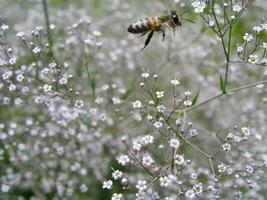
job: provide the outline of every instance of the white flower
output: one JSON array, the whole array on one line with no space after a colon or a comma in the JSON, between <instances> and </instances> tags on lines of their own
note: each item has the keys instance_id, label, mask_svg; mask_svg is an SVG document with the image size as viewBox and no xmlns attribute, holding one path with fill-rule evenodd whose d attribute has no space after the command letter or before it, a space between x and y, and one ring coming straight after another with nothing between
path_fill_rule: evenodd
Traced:
<instances>
[{"instance_id":1,"label":"white flower","mask_svg":"<svg viewBox=\"0 0 267 200\"><path fill-rule=\"evenodd\" d=\"M146 154L145 154L142 159L142 163L143 165L148 167L152 165L153 163L154 165L154 161L150 155Z\"/></svg>"},{"instance_id":2,"label":"white flower","mask_svg":"<svg viewBox=\"0 0 267 200\"><path fill-rule=\"evenodd\" d=\"M171 85L176 86L180 84L181 83L177 80L175 79L170 81Z\"/></svg>"},{"instance_id":3,"label":"white flower","mask_svg":"<svg viewBox=\"0 0 267 200\"><path fill-rule=\"evenodd\" d=\"M159 99L163 97L165 92L163 91L156 91L156 97Z\"/></svg>"},{"instance_id":4,"label":"white flower","mask_svg":"<svg viewBox=\"0 0 267 200\"><path fill-rule=\"evenodd\" d=\"M186 91L184 94L186 95L184 96L190 96L191 94L191 92L190 91Z\"/></svg>"},{"instance_id":5,"label":"white flower","mask_svg":"<svg viewBox=\"0 0 267 200\"><path fill-rule=\"evenodd\" d=\"M224 151L229 151L231 149L231 145L228 143L226 143L222 145L223 152Z\"/></svg>"},{"instance_id":6,"label":"white flower","mask_svg":"<svg viewBox=\"0 0 267 200\"><path fill-rule=\"evenodd\" d=\"M153 119L153 115L152 117L149 113L147 116L147 118L149 121Z\"/></svg>"},{"instance_id":7,"label":"white flower","mask_svg":"<svg viewBox=\"0 0 267 200\"><path fill-rule=\"evenodd\" d=\"M262 28L259 26L255 26L254 28L253 26L253 31L257 32L255 33L258 34L262 31Z\"/></svg>"},{"instance_id":8,"label":"white flower","mask_svg":"<svg viewBox=\"0 0 267 200\"><path fill-rule=\"evenodd\" d=\"M252 166L250 165L246 165L245 171L250 174L252 174L254 170Z\"/></svg>"},{"instance_id":9,"label":"white flower","mask_svg":"<svg viewBox=\"0 0 267 200\"><path fill-rule=\"evenodd\" d=\"M171 183L171 179L170 181L169 177L165 176L164 177L160 177L159 182L160 180L160 186L163 187L167 188Z\"/></svg>"},{"instance_id":10,"label":"white flower","mask_svg":"<svg viewBox=\"0 0 267 200\"><path fill-rule=\"evenodd\" d=\"M191 129L190 132L190 136L192 137L194 137L199 134L198 133L197 129Z\"/></svg>"},{"instance_id":11,"label":"white flower","mask_svg":"<svg viewBox=\"0 0 267 200\"><path fill-rule=\"evenodd\" d=\"M59 79L59 83L60 85L64 85L67 84L67 80L68 82L67 78L63 77Z\"/></svg>"},{"instance_id":12,"label":"white flower","mask_svg":"<svg viewBox=\"0 0 267 200\"><path fill-rule=\"evenodd\" d=\"M93 30L93 35L99 37L97 36L101 36L101 32L97 30L95 30L94 32Z\"/></svg>"},{"instance_id":13,"label":"white flower","mask_svg":"<svg viewBox=\"0 0 267 200\"><path fill-rule=\"evenodd\" d=\"M18 32L16 35L17 37L22 38L26 35L25 34L24 32Z\"/></svg>"},{"instance_id":14,"label":"white flower","mask_svg":"<svg viewBox=\"0 0 267 200\"><path fill-rule=\"evenodd\" d=\"M258 59L258 56L254 54L252 55L250 55L248 61L253 64L257 63Z\"/></svg>"},{"instance_id":15,"label":"white flower","mask_svg":"<svg viewBox=\"0 0 267 200\"><path fill-rule=\"evenodd\" d=\"M24 75L20 73L21 74L17 74L16 79L18 82L22 82L24 78Z\"/></svg>"},{"instance_id":16,"label":"white flower","mask_svg":"<svg viewBox=\"0 0 267 200\"><path fill-rule=\"evenodd\" d=\"M157 130L158 129L163 125L162 122L158 121L157 120L154 124L154 126Z\"/></svg>"},{"instance_id":17,"label":"white flower","mask_svg":"<svg viewBox=\"0 0 267 200\"><path fill-rule=\"evenodd\" d=\"M218 165L218 172L220 173L222 173L226 172L227 167L222 163Z\"/></svg>"},{"instance_id":18,"label":"white flower","mask_svg":"<svg viewBox=\"0 0 267 200\"><path fill-rule=\"evenodd\" d=\"M141 108L142 104L141 101L137 100L136 101L132 103L134 109L135 108Z\"/></svg>"},{"instance_id":19,"label":"white flower","mask_svg":"<svg viewBox=\"0 0 267 200\"><path fill-rule=\"evenodd\" d=\"M35 54L37 54L41 52L41 47L40 49L38 46L36 47L31 51Z\"/></svg>"},{"instance_id":20,"label":"white flower","mask_svg":"<svg viewBox=\"0 0 267 200\"><path fill-rule=\"evenodd\" d=\"M233 8L232 8L234 12L238 12L237 13L241 11L243 9L238 5L233 5Z\"/></svg>"},{"instance_id":21,"label":"white flower","mask_svg":"<svg viewBox=\"0 0 267 200\"><path fill-rule=\"evenodd\" d=\"M140 192L144 191L145 189L146 191L147 185L147 181L143 180L139 180L136 186L136 187L139 191Z\"/></svg>"},{"instance_id":22,"label":"white flower","mask_svg":"<svg viewBox=\"0 0 267 200\"><path fill-rule=\"evenodd\" d=\"M205 3L198 1L196 1L191 4L194 9L194 12L197 13L203 13L204 9L205 9L206 5Z\"/></svg>"},{"instance_id":23,"label":"white flower","mask_svg":"<svg viewBox=\"0 0 267 200\"><path fill-rule=\"evenodd\" d=\"M183 104L186 106L191 106L192 105L192 101L189 99L187 100L185 100Z\"/></svg>"},{"instance_id":24,"label":"white flower","mask_svg":"<svg viewBox=\"0 0 267 200\"><path fill-rule=\"evenodd\" d=\"M147 72L143 73L142 73L141 77L146 78L147 78L151 75Z\"/></svg>"},{"instance_id":25,"label":"white flower","mask_svg":"<svg viewBox=\"0 0 267 200\"><path fill-rule=\"evenodd\" d=\"M174 163L178 165L184 165L185 164L185 160L183 155L176 154L175 157Z\"/></svg>"},{"instance_id":26,"label":"white flower","mask_svg":"<svg viewBox=\"0 0 267 200\"><path fill-rule=\"evenodd\" d=\"M267 43L262 43L262 47L265 49L267 49Z\"/></svg>"},{"instance_id":27,"label":"white flower","mask_svg":"<svg viewBox=\"0 0 267 200\"><path fill-rule=\"evenodd\" d=\"M5 24L2 24L0 28L4 31L7 31L9 28L9 26Z\"/></svg>"},{"instance_id":28,"label":"white flower","mask_svg":"<svg viewBox=\"0 0 267 200\"><path fill-rule=\"evenodd\" d=\"M162 105L161 105L157 106L157 108L158 112L163 113L166 109L166 107Z\"/></svg>"},{"instance_id":29,"label":"white flower","mask_svg":"<svg viewBox=\"0 0 267 200\"><path fill-rule=\"evenodd\" d=\"M203 190L202 183L200 183L196 184L194 187L193 185L193 189L195 193L195 194L199 194L203 192Z\"/></svg>"},{"instance_id":30,"label":"white flower","mask_svg":"<svg viewBox=\"0 0 267 200\"><path fill-rule=\"evenodd\" d=\"M16 58L14 57L10 59L9 62L10 65L15 65L16 63Z\"/></svg>"},{"instance_id":31,"label":"white flower","mask_svg":"<svg viewBox=\"0 0 267 200\"><path fill-rule=\"evenodd\" d=\"M16 90L16 85L12 84L10 84L9 87L9 91L13 91Z\"/></svg>"},{"instance_id":32,"label":"white flower","mask_svg":"<svg viewBox=\"0 0 267 200\"><path fill-rule=\"evenodd\" d=\"M180 143L178 139L174 138L169 141L170 146L176 149L178 149L180 145Z\"/></svg>"},{"instance_id":33,"label":"white flower","mask_svg":"<svg viewBox=\"0 0 267 200\"><path fill-rule=\"evenodd\" d=\"M88 191L88 187L84 184L83 183L80 187L80 191L83 193L87 192Z\"/></svg>"},{"instance_id":34,"label":"white flower","mask_svg":"<svg viewBox=\"0 0 267 200\"><path fill-rule=\"evenodd\" d=\"M121 104L122 101L121 100L119 97L112 97L112 101L114 105Z\"/></svg>"},{"instance_id":35,"label":"white flower","mask_svg":"<svg viewBox=\"0 0 267 200\"><path fill-rule=\"evenodd\" d=\"M242 127L241 129L242 133L246 136L250 136L251 134L250 129L247 127Z\"/></svg>"},{"instance_id":36,"label":"white flower","mask_svg":"<svg viewBox=\"0 0 267 200\"><path fill-rule=\"evenodd\" d=\"M78 108L82 108L84 105L84 104L83 100L76 100L74 106Z\"/></svg>"},{"instance_id":37,"label":"white flower","mask_svg":"<svg viewBox=\"0 0 267 200\"><path fill-rule=\"evenodd\" d=\"M193 190L191 189L187 191L186 190L185 196L190 199L194 199L195 198L195 194Z\"/></svg>"},{"instance_id":38,"label":"white flower","mask_svg":"<svg viewBox=\"0 0 267 200\"><path fill-rule=\"evenodd\" d=\"M244 41L247 42L251 42L249 41L253 40L253 35L248 33L244 33L246 34L243 36Z\"/></svg>"},{"instance_id":39,"label":"white flower","mask_svg":"<svg viewBox=\"0 0 267 200\"><path fill-rule=\"evenodd\" d=\"M44 92L46 93L52 90L52 86L47 84L46 83L43 87Z\"/></svg>"},{"instance_id":40,"label":"white flower","mask_svg":"<svg viewBox=\"0 0 267 200\"><path fill-rule=\"evenodd\" d=\"M118 193L114 193L111 198L111 200L123 200L123 195L119 193L118 195Z\"/></svg>"},{"instance_id":41,"label":"white flower","mask_svg":"<svg viewBox=\"0 0 267 200\"><path fill-rule=\"evenodd\" d=\"M10 188L11 187L5 184L2 184L1 186L1 190L3 193L7 193L9 190Z\"/></svg>"},{"instance_id":42,"label":"white flower","mask_svg":"<svg viewBox=\"0 0 267 200\"><path fill-rule=\"evenodd\" d=\"M118 163L124 166L128 164L130 161L130 159L128 155L122 155L117 158Z\"/></svg>"},{"instance_id":43,"label":"white flower","mask_svg":"<svg viewBox=\"0 0 267 200\"><path fill-rule=\"evenodd\" d=\"M107 180L109 181L104 181L103 184L102 188L105 189L112 189L113 183L111 180Z\"/></svg>"},{"instance_id":44,"label":"white flower","mask_svg":"<svg viewBox=\"0 0 267 200\"><path fill-rule=\"evenodd\" d=\"M117 170L113 172L112 175L113 179L116 180L121 179L123 175L123 173L121 171Z\"/></svg>"},{"instance_id":45,"label":"white flower","mask_svg":"<svg viewBox=\"0 0 267 200\"><path fill-rule=\"evenodd\" d=\"M140 151L142 147L142 146L139 141L134 141L133 144L133 149L137 151Z\"/></svg>"},{"instance_id":46,"label":"white flower","mask_svg":"<svg viewBox=\"0 0 267 200\"><path fill-rule=\"evenodd\" d=\"M150 135L147 135L142 137L142 142L144 145L148 145L153 143L154 139L154 137Z\"/></svg>"}]
</instances>

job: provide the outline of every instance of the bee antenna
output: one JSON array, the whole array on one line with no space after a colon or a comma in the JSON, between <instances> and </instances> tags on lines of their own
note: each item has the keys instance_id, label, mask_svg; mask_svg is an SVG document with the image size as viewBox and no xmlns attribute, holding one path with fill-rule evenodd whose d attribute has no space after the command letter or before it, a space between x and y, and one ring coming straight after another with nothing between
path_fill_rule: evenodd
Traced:
<instances>
[{"instance_id":1,"label":"bee antenna","mask_svg":"<svg viewBox=\"0 0 267 200\"><path fill-rule=\"evenodd\" d=\"M195 23L195 22L189 19L187 19L183 18L183 20L193 23Z\"/></svg>"}]
</instances>

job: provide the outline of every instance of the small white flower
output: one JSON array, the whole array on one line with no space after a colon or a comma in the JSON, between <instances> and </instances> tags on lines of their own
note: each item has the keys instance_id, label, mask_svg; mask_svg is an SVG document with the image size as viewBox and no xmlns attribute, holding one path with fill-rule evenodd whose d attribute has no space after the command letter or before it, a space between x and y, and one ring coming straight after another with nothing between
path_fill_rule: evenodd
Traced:
<instances>
[{"instance_id":1,"label":"small white flower","mask_svg":"<svg viewBox=\"0 0 267 200\"><path fill-rule=\"evenodd\" d=\"M4 31L7 31L9 28L9 26L5 24L2 24L0 28Z\"/></svg>"},{"instance_id":2,"label":"small white flower","mask_svg":"<svg viewBox=\"0 0 267 200\"><path fill-rule=\"evenodd\" d=\"M254 28L253 26L253 31L257 32L255 33L258 34L262 31L262 28L259 26L255 26Z\"/></svg>"},{"instance_id":3,"label":"small white flower","mask_svg":"<svg viewBox=\"0 0 267 200\"><path fill-rule=\"evenodd\" d=\"M105 189L112 189L113 183L111 180L107 180L109 181L104 181L103 184L102 188Z\"/></svg>"},{"instance_id":4,"label":"small white flower","mask_svg":"<svg viewBox=\"0 0 267 200\"><path fill-rule=\"evenodd\" d=\"M16 79L18 82L22 82L24 78L24 75L20 73L21 74L17 74Z\"/></svg>"},{"instance_id":5,"label":"small white flower","mask_svg":"<svg viewBox=\"0 0 267 200\"><path fill-rule=\"evenodd\" d=\"M117 170L113 172L112 175L113 179L116 180L121 179L123 175L123 173L121 171Z\"/></svg>"},{"instance_id":6,"label":"small white flower","mask_svg":"<svg viewBox=\"0 0 267 200\"><path fill-rule=\"evenodd\" d=\"M43 87L43 91L46 93L51 91L52 90L52 86L47 84L46 83Z\"/></svg>"},{"instance_id":7,"label":"small white flower","mask_svg":"<svg viewBox=\"0 0 267 200\"><path fill-rule=\"evenodd\" d=\"M166 92L162 91L156 91L156 97L159 99L163 97L164 97L164 93Z\"/></svg>"},{"instance_id":8,"label":"small white flower","mask_svg":"<svg viewBox=\"0 0 267 200\"><path fill-rule=\"evenodd\" d=\"M180 84L180 82L176 79L170 81L171 85L176 86Z\"/></svg>"},{"instance_id":9,"label":"small white flower","mask_svg":"<svg viewBox=\"0 0 267 200\"><path fill-rule=\"evenodd\" d=\"M147 118L149 121L153 119L153 115L152 117L149 113L147 116Z\"/></svg>"},{"instance_id":10,"label":"small white flower","mask_svg":"<svg viewBox=\"0 0 267 200\"><path fill-rule=\"evenodd\" d=\"M128 164L130 161L130 159L128 155L122 155L117 158L118 163L124 166Z\"/></svg>"},{"instance_id":11,"label":"small white flower","mask_svg":"<svg viewBox=\"0 0 267 200\"><path fill-rule=\"evenodd\" d=\"M215 21L214 20L210 20L209 23L209 27L214 28L215 24Z\"/></svg>"},{"instance_id":12,"label":"small white flower","mask_svg":"<svg viewBox=\"0 0 267 200\"><path fill-rule=\"evenodd\" d=\"M267 59L265 58L264 57L261 61L261 65L266 65L267 63Z\"/></svg>"},{"instance_id":13,"label":"small white flower","mask_svg":"<svg viewBox=\"0 0 267 200\"><path fill-rule=\"evenodd\" d=\"M12 84L10 84L9 87L9 91L13 91L16 90L16 85Z\"/></svg>"},{"instance_id":14,"label":"small white flower","mask_svg":"<svg viewBox=\"0 0 267 200\"><path fill-rule=\"evenodd\" d=\"M10 65L15 65L16 63L16 58L14 57L10 59L9 62Z\"/></svg>"},{"instance_id":15,"label":"small white flower","mask_svg":"<svg viewBox=\"0 0 267 200\"><path fill-rule=\"evenodd\" d=\"M193 186L193 189L196 195L197 193L198 195L203 192L203 190L202 183L199 183Z\"/></svg>"},{"instance_id":16,"label":"small white flower","mask_svg":"<svg viewBox=\"0 0 267 200\"><path fill-rule=\"evenodd\" d=\"M252 55L250 55L248 61L253 64L257 63L258 59L258 56L254 54Z\"/></svg>"},{"instance_id":17,"label":"small white flower","mask_svg":"<svg viewBox=\"0 0 267 200\"><path fill-rule=\"evenodd\" d=\"M142 159L142 163L143 165L148 167L152 165L153 163L154 165L154 161L150 155L146 154L145 154Z\"/></svg>"},{"instance_id":18,"label":"small white flower","mask_svg":"<svg viewBox=\"0 0 267 200\"><path fill-rule=\"evenodd\" d=\"M59 79L59 83L60 85L64 85L67 84L67 80L68 82L67 78L63 77Z\"/></svg>"},{"instance_id":19,"label":"small white flower","mask_svg":"<svg viewBox=\"0 0 267 200\"><path fill-rule=\"evenodd\" d=\"M241 129L242 133L246 136L250 136L251 134L250 129L247 127L242 127Z\"/></svg>"},{"instance_id":20,"label":"small white flower","mask_svg":"<svg viewBox=\"0 0 267 200\"><path fill-rule=\"evenodd\" d=\"M141 108L142 106L142 105L141 101L137 100L136 101L132 103L134 109L135 108Z\"/></svg>"},{"instance_id":21,"label":"small white flower","mask_svg":"<svg viewBox=\"0 0 267 200\"><path fill-rule=\"evenodd\" d=\"M84 184L83 183L80 187L80 191L83 193L87 192L88 191L88 187Z\"/></svg>"},{"instance_id":22,"label":"small white flower","mask_svg":"<svg viewBox=\"0 0 267 200\"><path fill-rule=\"evenodd\" d=\"M151 75L147 72L143 72L145 73L142 73L141 77L145 78L145 79L149 77Z\"/></svg>"},{"instance_id":23,"label":"small white flower","mask_svg":"<svg viewBox=\"0 0 267 200\"><path fill-rule=\"evenodd\" d=\"M192 105L192 101L189 99L187 100L185 100L183 104L186 106L191 106Z\"/></svg>"},{"instance_id":24,"label":"small white flower","mask_svg":"<svg viewBox=\"0 0 267 200\"><path fill-rule=\"evenodd\" d=\"M189 189L191 190L186 191L185 196L190 199L194 199L195 197L195 191L194 193L193 189Z\"/></svg>"},{"instance_id":25,"label":"small white flower","mask_svg":"<svg viewBox=\"0 0 267 200\"><path fill-rule=\"evenodd\" d=\"M98 37L101 36L101 32L97 30L95 30L94 32L93 30L93 35Z\"/></svg>"},{"instance_id":26,"label":"small white flower","mask_svg":"<svg viewBox=\"0 0 267 200\"><path fill-rule=\"evenodd\" d=\"M139 180L136 186L136 188L137 188L139 192L141 192L145 190L146 190L147 186L147 181L143 180Z\"/></svg>"},{"instance_id":27,"label":"small white flower","mask_svg":"<svg viewBox=\"0 0 267 200\"><path fill-rule=\"evenodd\" d=\"M206 5L205 3L198 1L196 1L191 4L194 9L194 12L197 13L203 13L204 9L205 9Z\"/></svg>"},{"instance_id":28,"label":"small white flower","mask_svg":"<svg viewBox=\"0 0 267 200\"><path fill-rule=\"evenodd\" d=\"M82 108L84 105L84 104L83 100L76 100L74 106L78 108Z\"/></svg>"},{"instance_id":29,"label":"small white flower","mask_svg":"<svg viewBox=\"0 0 267 200\"><path fill-rule=\"evenodd\" d=\"M154 139L155 138L151 135L147 135L142 137L142 142L144 145L148 145L153 143Z\"/></svg>"},{"instance_id":30,"label":"small white flower","mask_svg":"<svg viewBox=\"0 0 267 200\"><path fill-rule=\"evenodd\" d=\"M189 132L191 137L196 137L194 136L198 135L198 133L197 129L191 129Z\"/></svg>"},{"instance_id":31,"label":"small white flower","mask_svg":"<svg viewBox=\"0 0 267 200\"><path fill-rule=\"evenodd\" d=\"M161 105L157 106L157 108L158 112L163 113L166 109L166 107L162 105Z\"/></svg>"},{"instance_id":32,"label":"small white flower","mask_svg":"<svg viewBox=\"0 0 267 200\"><path fill-rule=\"evenodd\" d=\"M222 145L223 152L224 151L229 151L231 149L231 145L228 143L226 143Z\"/></svg>"},{"instance_id":33,"label":"small white flower","mask_svg":"<svg viewBox=\"0 0 267 200\"><path fill-rule=\"evenodd\" d=\"M178 165L184 165L185 164L185 160L183 155L176 154L175 157L174 163Z\"/></svg>"},{"instance_id":34,"label":"small white flower","mask_svg":"<svg viewBox=\"0 0 267 200\"><path fill-rule=\"evenodd\" d=\"M123 195L119 193L118 195L118 193L114 193L111 198L111 200L123 200Z\"/></svg>"},{"instance_id":35,"label":"small white flower","mask_svg":"<svg viewBox=\"0 0 267 200\"><path fill-rule=\"evenodd\" d=\"M222 173L226 172L227 167L222 163L218 165L218 172L220 173Z\"/></svg>"},{"instance_id":36,"label":"small white flower","mask_svg":"<svg viewBox=\"0 0 267 200\"><path fill-rule=\"evenodd\" d=\"M262 47L265 49L267 49L267 43L262 43Z\"/></svg>"},{"instance_id":37,"label":"small white flower","mask_svg":"<svg viewBox=\"0 0 267 200\"><path fill-rule=\"evenodd\" d=\"M26 35L25 34L24 32L18 32L16 35L17 37L22 38Z\"/></svg>"},{"instance_id":38,"label":"small white flower","mask_svg":"<svg viewBox=\"0 0 267 200\"><path fill-rule=\"evenodd\" d=\"M160 186L166 188L171 184L171 181L168 176L163 176L165 177L160 177L159 182L160 180Z\"/></svg>"},{"instance_id":39,"label":"small white flower","mask_svg":"<svg viewBox=\"0 0 267 200\"><path fill-rule=\"evenodd\" d=\"M248 33L244 33L246 34L243 36L244 41L247 42L251 42L249 41L253 40L253 35Z\"/></svg>"},{"instance_id":40,"label":"small white flower","mask_svg":"<svg viewBox=\"0 0 267 200\"><path fill-rule=\"evenodd\" d=\"M174 138L169 141L170 146L176 149L178 149L180 145L180 143L178 139Z\"/></svg>"},{"instance_id":41,"label":"small white flower","mask_svg":"<svg viewBox=\"0 0 267 200\"><path fill-rule=\"evenodd\" d=\"M3 193L7 193L9 190L10 188L11 187L5 184L2 184L1 186L1 190Z\"/></svg>"},{"instance_id":42,"label":"small white flower","mask_svg":"<svg viewBox=\"0 0 267 200\"><path fill-rule=\"evenodd\" d=\"M157 129L161 129L159 128L162 127L163 124L161 123L163 122L157 121L154 123L154 127Z\"/></svg>"},{"instance_id":43,"label":"small white flower","mask_svg":"<svg viewBox=\"0 0 267 200\"><path fill-rule=\"evenodd\" d=\"M37 54L41 52L41 48L40 48L37 46L31 51L35 54Z\"/></svg>"},{"instance_id":44,"label":"small white flower","mask_svg":"<svg viewBox=\"0 0 267 200\"><path fill-rule=\"evenodd\" d=\"M233 8L232 8L234 12L238 13L239 12L243 9L238 5L233 5Z\"/></svg>"},{"instance_id":45,"label":"small white flower","mask_svg":"<svg viewBox=\"0 0 267 200\"><path fill-rule=\"evenodd\" d=\"M184 94L186 95L184 96L190 96L191 94L191 92L190 91L186 91Z\"/></svg>"}]
</instances>

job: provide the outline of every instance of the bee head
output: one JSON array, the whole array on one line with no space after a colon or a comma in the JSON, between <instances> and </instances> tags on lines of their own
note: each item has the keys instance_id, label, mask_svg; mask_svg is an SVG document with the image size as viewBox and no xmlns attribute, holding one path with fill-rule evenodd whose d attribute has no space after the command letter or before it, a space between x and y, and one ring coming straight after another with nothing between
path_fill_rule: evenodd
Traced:
<instances>
[{"instance_id":1,"label":"bee head","mask_svg":"<svg viewBox=\"0 0 267 200\"><path fill-rule=\"evenodd\" d=\"M171 15L173 20L176 25L181 26L182 25L181 22L181 17L178 13L177 11L173 10L172 12L171 10Z\"/></svg>"}]
</instances>

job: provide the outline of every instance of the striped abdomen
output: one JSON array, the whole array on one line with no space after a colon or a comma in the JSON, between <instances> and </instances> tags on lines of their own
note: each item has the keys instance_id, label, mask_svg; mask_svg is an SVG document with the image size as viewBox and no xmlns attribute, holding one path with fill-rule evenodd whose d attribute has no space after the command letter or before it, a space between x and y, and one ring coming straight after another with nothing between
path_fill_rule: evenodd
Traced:
<instances>
[{"instance_id":1,"label":"striped abdomen","mask_svg":"<svg viewBox=\"0 0 267 200\"><path fill-rule=\"evenodd\" d=\"M156 28L160 26L160 21L158 17L151 17L153 18L148 18L139 20L133 23L129 26L127 30L128 30L128 32L136 34L141 33L143 33L151 30Z\"/></svg>"}]
</instances>

